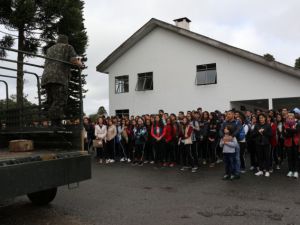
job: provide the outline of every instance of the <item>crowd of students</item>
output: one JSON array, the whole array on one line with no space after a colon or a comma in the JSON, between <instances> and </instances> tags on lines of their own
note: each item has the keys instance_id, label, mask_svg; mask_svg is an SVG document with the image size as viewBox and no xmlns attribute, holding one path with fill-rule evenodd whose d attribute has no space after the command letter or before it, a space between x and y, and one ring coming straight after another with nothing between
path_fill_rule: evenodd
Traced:
<instances>
[{"instance_id":1,"label":"crowd of students","mask_svg":"<svg viewBox=\"0 0 300 225\"><path fill-rule=\"evenodd\" d=\"M231 179L239 179L241 174L248 170L253 171L255 175L269 177L273 170L279 170L283 161L287 158L288 166L287 177L298 178L300 163L299 156L300 114L284 109L277 111L271 110L264 112L257 110L253 112L249 111L243 112L231 110L224 113L218 111L208 112L198 108L197 110L177 113L179 115L165 113L162 109L157 115L152 115L113 117L99 117L95 123L84 117L85 137L85 149L95 149L97 161L101 163L113 163L117 161L130 163L141 166L148 163L164 167L173 167L179 164L182 171L196 172L201 165L207 165L212 168L218 163L224 162L225 170L224 180ZM247 151L250 156L250 165L246 168L245 156Z\"/></svg>"}]
</instances>

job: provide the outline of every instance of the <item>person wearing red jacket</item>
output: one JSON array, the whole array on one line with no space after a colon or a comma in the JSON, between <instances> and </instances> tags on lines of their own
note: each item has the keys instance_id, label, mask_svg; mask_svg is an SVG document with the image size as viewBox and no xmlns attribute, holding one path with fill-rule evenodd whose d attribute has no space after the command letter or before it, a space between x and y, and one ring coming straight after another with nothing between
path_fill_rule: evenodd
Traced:
<instances>
[{"instance_id":1,"label":"person wearing red jacket","mask_svg":"<svg viewBox=\"0 0 300 225\"><path fill-rule=\"evenodd\" d=\"M165 161L164 153L165 151L165 142L166 128L164 124L159 115L155 115L155 120L151 128L151 136L153 137L154 141L154 151L155 159L156 163L161 163L163 166L163 164Z\"/></svg>"},{"instance_id":2,"label":"person wearing red jacket","mask_svg":"<svg viewBox=\"0 0 300 225\"><path fill-rule=\"evenodd\" d=\"M188 117L184 117L183 120L183 133L181 137L180 136L179 141L183 142L184 146L183 148L182 155L183 166L181 169L183 172L191 167L192 168L192 172L196 172L197 170L197 168L195 168L194 159L192 153L192 141L193 127L190 125L190 121L186 118Z\"/></svg>"},{"instance_id":3,"label":"person wearing red jacket","mask_svg":"<svg viewBox=\"0 0 300 225\"><path fill-rule=\"evenodd\" d=\"M165 157L166 161L163 165L163 166L167 166L174 167L175 165L175 149L174 142L176 138L176 132L175 128L172 123L170 118L167 118L166 123L166 133L165 137L166 143L166 153Z\"/></svg>"},{"instance_id":4,"label":"person wearing red jacket","mask_svg":"<svg viewBox=\"0 0 300 225\"><path fill-rule=\"evenodd\" d=\"M289 171L287 175L289 177L293 177L297 179L299 176L299 150L298 152L299 144L300 129L300 125L299 123L297 124L295 119L295 115L293 113L289 113L286 118L286 121L283 128L284 141L284 145L287 151L288 161L288 165Z\"/></svg>"}]
</instances>

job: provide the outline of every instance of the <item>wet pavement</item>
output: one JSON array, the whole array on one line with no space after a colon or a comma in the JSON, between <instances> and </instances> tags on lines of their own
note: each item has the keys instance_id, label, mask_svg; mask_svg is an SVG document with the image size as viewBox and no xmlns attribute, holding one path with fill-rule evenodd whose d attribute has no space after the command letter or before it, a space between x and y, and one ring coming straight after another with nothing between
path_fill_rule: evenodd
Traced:
<instances>
[{"instance_id":1,"label":"wet pavement","mask_svg":"<svg viewBox=\"0 0 300 225\"><path fill-rule=\"evenodd\" d=\"M58 195L52 203L45 207L36 207L30 204L25 196L0 204L0 225L105 225L155 225L175 225L179 224L190 225L230 225L250 225L273 224L296 225L300 224L300 180L290 179L285 176L286 170L275 171L270 178L262 177L256 177L250 172L245 173L240 180L230 181L225 181L221 179L223 172L223 164L213 168L201 167L197 173L179 171L179 168L157 168L151 165L146 165L142 167L119 163L110 165L102 165L93 163L93 179L80 183L79 189L69 190L65 187L59 188Z\"/></svg>"}]
</instances>

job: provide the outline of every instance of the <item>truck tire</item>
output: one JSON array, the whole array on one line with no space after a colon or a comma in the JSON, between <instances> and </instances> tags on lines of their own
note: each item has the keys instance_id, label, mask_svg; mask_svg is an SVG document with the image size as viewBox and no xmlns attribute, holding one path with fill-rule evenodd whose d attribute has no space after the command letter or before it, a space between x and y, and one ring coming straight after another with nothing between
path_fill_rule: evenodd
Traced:
<instances>
[{"instance_id":1,"label":"truck tire","mask_svg":"<svg viewBox=\"0 0 300 225\"><path fill-rule=\"evenodd\" d=\"M28 194L27 195L30 200L34 205L41 206L49 204L55 198L57 191L57 187L41 191Z\"/></svg>"}]
</instances>

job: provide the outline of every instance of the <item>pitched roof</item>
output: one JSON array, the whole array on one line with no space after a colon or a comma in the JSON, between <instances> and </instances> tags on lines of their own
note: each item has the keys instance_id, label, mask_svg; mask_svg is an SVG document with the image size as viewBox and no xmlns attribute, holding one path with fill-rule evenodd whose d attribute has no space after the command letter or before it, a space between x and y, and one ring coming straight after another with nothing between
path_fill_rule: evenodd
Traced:
<instances>
[{"instance_id":1,"label":"pitched roof","mask_svg":"<svg viewBox=\"0 0 300 225\"><path fill-rule=\"evenodd\" d=\"M181 28L165 22L152 18L143 26L130 37L116 49L97 66L96 69L99 72L108 73L106 70L120 57L129 49L133 46L145 36L153 30L158 27L174 32L178 34L216 48L244 58L263 65L271 68L275 70L289 74L300 78L300 70L282 63L275 61L268 61L263 57L254 53L235 47L229 45L224 43L185 29Z\"/></svg>"}]
</instances>

